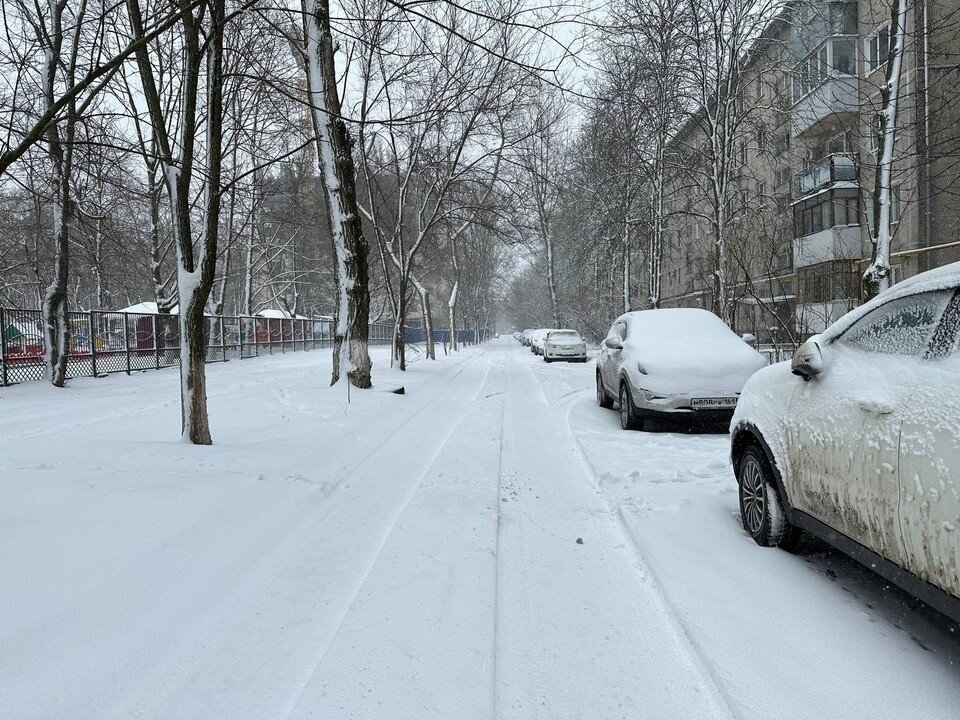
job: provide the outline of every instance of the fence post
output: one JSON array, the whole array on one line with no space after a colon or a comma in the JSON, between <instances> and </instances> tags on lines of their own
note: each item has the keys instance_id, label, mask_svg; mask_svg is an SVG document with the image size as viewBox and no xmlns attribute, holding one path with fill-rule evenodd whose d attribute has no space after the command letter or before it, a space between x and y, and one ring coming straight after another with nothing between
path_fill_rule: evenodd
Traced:
<instances>
[{"instance_id":1,"label":"fence post","mask_svg":"<svg viewBox=\"0 0 960 720\"><path fill-rule=\"evenodd\" d=\"M222 361L225 362L229 359L227 358L226 337L226 331L224 319L224 315L220 315L220 329L221 339L222 357Z\"/></svg>"},{"instance_id":2,"label":"fence post","mask_svg":"<svg viewBox=\"0 0 960 720\"><path fill-rule=\"evenodd\" d=\"M159 313L153 315L153 331L155 350L155 359L156 369L160 370L160 344L159 321Z\"/></svg>"},{"instance_id":3,"label":"fence post","mask_svg":"<svg viewBox=\"0 0 960 720\"><path fill-rule=\"evenodd\" d=\"M126 374L131 375L131 364L129 340L129 316L127 312L123 313L124 325L124 339L126 359Z\"/></svg>"},{"instance_id":4,"label":"fence post","mask_svg":"<svg viewBox=\"0 0 960 720\"><path fill-rule=\"evenodd\" d=\"M6 327L4 312L3 308L0 306L0 386L5 386L7 385L6 348L6 337L5 333Z\"/></svg>"},{"instance_id":5,"label":"fence post","mask_svg":"<svg viewBox=\"0 0 960 720\"><path fill-rule=\"evenodd\" d=\"M91 365L92 377L96 378L98 374L97 371L97 367L95 341L94 332L95 334L95 311L91 310L89 313L89 317L90 335L89 340L91 352Z\"/></svg>"},{"instance_id":6,"label":"fence post","mask_svg":"<svg viewBox=\"0 0 960 720\"><path fill-rule=\"evenodd\" d=\"M240 316L237 317L238 331L239 359L244 359L243 346L244 331L244 327L243 318Z\"/></svg>"}]
</instances>

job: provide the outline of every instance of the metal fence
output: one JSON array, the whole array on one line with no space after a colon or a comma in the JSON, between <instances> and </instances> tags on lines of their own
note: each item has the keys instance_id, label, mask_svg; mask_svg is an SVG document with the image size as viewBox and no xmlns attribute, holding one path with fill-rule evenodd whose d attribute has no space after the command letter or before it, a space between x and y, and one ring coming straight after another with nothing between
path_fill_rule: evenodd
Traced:
<instances>
[{"instance_id":1,"label":"metal fence","mask_svg":"<svg viewBox=\"0 0 960 720\"><path fill-rule=\"evenodd\" d=\"M70 339L67 367L68 377L98 376L111 373L156 369L178 365L180 360L179 316L174 315L97 311L69 313ZM329 347L332 343L333 323L329 318L300 318L294 319L239 316L207 316L204 320L204 335L206 339L206 362L213 362ZM45 375L45 351L42 313L38 310L0 308L0 385L8 385L28 380L43 379Z\"/></svg>"}]
</instances>

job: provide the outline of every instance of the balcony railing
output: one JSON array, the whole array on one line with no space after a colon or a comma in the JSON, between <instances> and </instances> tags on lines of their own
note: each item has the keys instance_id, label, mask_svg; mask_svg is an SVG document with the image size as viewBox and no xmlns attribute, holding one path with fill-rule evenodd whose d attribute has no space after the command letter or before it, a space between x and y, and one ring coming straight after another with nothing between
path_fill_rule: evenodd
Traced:
<instances>
[{"instance_id":1,"label":"balcony railing","mask_svg":"<svg viewBox=\"0 0 960 720\"><path fill-rule=\"evenodd\" d=\"M795 66L793 76L794 104L792 110L792 127L794 135L799 135L833 114L855 112L858 108L858 92L856 58L857 37L844 35L827 38Z\"/></svg>"},{"instance_id":2,"label":"balcony railing","mask_svg":"<svg viewBox=\"0 0 960 720\"><path fill-rule=\"evenodd\" d=\"M798 197L802 197L820 189L841 181L855 181L857 177L857 170L853 156L848 154L833 154L828 156L822 161L809 167L796 178L796 193Z\"/></svg>"}]
</instances>

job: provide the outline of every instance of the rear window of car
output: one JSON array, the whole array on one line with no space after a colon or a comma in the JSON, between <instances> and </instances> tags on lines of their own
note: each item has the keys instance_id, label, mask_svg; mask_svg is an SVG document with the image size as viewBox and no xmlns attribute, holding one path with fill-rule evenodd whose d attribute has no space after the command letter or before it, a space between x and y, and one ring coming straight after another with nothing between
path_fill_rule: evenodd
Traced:
<instances>
[{"instance_id":1,"label":"rear window of car","mask_svg":"<svg viewBox=\"0 0 960 720\"><path fill-rule=\"evenodd\" d=\"M548 339L553 340L580 340L580 335L576 332L571 331L567 332L552 332L548 334Z\"/></svg>"}]
</instances>

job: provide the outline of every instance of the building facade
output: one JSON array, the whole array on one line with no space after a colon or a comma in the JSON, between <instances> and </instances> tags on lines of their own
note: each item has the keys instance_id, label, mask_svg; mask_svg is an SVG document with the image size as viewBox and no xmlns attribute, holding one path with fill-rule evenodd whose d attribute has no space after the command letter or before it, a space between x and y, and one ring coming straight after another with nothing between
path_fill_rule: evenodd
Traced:
<instances>
[{"instance_id":1,"label":"building facade","mask_svg":"<svg viewBox=\"0 0 960 720\"><path fill-rule=\"evenodd\" d=\"M820 330L864 300L863 273L871 262L878 141L876 126L890 45L892 0L810 1L789 4L755 44L737 85L729 190L724 201L729 222L724 233L727 310L737 331L753 333L762 344L791 345ZM909 4L894 158L892 282L960 259L960 89L956 59L960 50L958 9L940 0ZM715 274L718 267L715 221L707 207L713 202L702 179L710 176L715 157L704 151L706 126L696 117L674 138L663 272L662 306L700 306L718 311Z\"/></svg>"}]
</instances>

